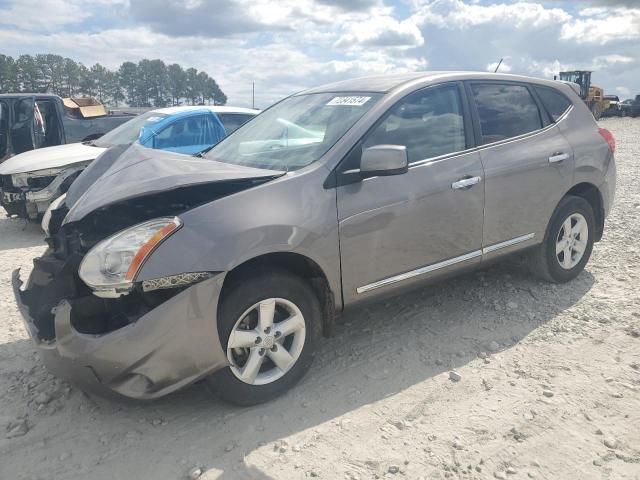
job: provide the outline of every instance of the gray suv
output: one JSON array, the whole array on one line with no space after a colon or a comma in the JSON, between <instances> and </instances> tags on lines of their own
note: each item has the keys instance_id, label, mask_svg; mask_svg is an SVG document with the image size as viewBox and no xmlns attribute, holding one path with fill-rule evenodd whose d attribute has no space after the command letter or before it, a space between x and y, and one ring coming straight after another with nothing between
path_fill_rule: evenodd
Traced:
<instances>
[{"instance_id":1,"label":"gray suv","mask_svg":"<svg viewBox=\"0 0 640 480\"><path fill-rule=\"evenodd\" d=\"M477 267L502 256L526 250L533 273L548 282L568 282L582 271L602 233L615 191L614 138L599 127L571 84L503 74L448 72L432 72L371 77L334 83L290 96L256 117L198 159L133 146L105 163L96 182L75 181L63 206L52 213L48 251L36 260L25 290L16 270L13 281L16 298L29 330L48 368L88 388L140 399L156 398L201 379L209 380L225 400L244 405L268 400L293 386L310 367L320 336L330 330L337 313L361 303L416 287L447 274Z\"/></svg>"}]
</instances>

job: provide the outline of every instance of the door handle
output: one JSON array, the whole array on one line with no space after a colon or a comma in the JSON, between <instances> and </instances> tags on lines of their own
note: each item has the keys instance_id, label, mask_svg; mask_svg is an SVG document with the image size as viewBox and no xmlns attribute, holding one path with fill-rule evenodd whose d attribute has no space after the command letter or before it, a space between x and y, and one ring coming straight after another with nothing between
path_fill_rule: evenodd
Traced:
<instances>
[{"instance_id":1,"label":"door handle","mask_svg":"<svg viewBox=\"0 0 640 480\"><path fill-rule=\"evenodd\" d=\"M451 184L452 189L467 189L477 184L481 181L481 177L480 176L476 176L474 177L470 177L461 179Z\"/></svg>"},{"instance_id":2,"label":"door handle","mask_svg":"<svg viewBox=\"0 0 640 480\"><path fill-rule=\"evenodd\" d=\"M556 152L548 158L550 164L551 163L558 163L563 161L569 158L569 154L561 152Z\"/></svg>"}]
</instances>

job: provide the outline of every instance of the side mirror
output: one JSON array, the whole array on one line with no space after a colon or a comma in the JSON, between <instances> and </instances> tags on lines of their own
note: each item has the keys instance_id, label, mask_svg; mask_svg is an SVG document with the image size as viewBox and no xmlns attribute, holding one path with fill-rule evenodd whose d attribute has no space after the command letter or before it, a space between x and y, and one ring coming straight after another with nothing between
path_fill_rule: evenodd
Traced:
<instances>
[{"instance_id":1,"label":"side mirror","mask_svg":"<svg viewBox=\"0 0 640 480\"><path fill-rule=\"evenodd\" d=\"M360 171L362 178L378 176L386 176L402 174L408 172L408 159L406 147L398 145L377 145L363 149L360 162Z\"/></svg>"},{"instance_id":2,"label":"side mirror","mask_svg":"<svg viewBox=\"0 0 640 480\"><path fill-rule=\"evenodd\" d=\"M145 147L152 148L153 141L155 134L150 128L142 126L140 129L138 137L138 143Z\"/></svg>"}]
</instances>

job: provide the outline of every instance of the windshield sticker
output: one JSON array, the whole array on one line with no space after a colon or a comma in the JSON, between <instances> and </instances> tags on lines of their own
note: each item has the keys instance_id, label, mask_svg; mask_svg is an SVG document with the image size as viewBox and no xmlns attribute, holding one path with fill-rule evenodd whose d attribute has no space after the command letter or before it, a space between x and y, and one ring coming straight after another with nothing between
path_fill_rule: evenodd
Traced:
<instances>
[{"instance_id":1,"label":"windshield sticker","mask_svg":"<svg viewBox=\"0 0 640 480\"><path fill-rule=\"evenodd\" d=\"M325 105L332 106L360 106L364 105L367 101L371 99L371 97L365 96L338 96L340 97L335 97Z\"/></svg>"}]
</instances>

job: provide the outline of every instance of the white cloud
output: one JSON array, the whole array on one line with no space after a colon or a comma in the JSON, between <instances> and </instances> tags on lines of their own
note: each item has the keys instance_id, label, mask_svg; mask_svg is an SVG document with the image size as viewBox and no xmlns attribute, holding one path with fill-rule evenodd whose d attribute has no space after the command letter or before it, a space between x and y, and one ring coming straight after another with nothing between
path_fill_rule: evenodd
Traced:
<instances>
[{"instance_id":1,"label":"white cloud","mask_svg":"<svg viewBox=\"0 0 640 480\"><path fill-rule=\"evenodd\" d=\"M466 3L462 0L436 0L423 5L417 5L416 19L419 23L433 25L443 28L463 28L486 24L495 23L507 24L517 28L525 27L529 29L535 29L558 24L568 21L571 17L567 12L558 8L547 9L542 4L525 2L520 3L497 3L488 5L472 4Z\"/></svg>"},{"instance_id":2,"label":"white cloud","mask_svg":"<svg viewBox=\"0 0 640 480\"><path fill-rule=\"evenodd\" d=\"M81 0L18 0L12 3L8 2L0 2L0 25L17 27L24 30L43 32L52 32L64 27L82 22L92 16L92 7L111 8L123 6L127 0L95 0L88 2Z\"/></svg>"},{"instance_id":3,"label":"white cloud","mask_svg":"<svg viewBox=\"0 0 640 480\"><path fill-rule=\"evenodd\" d=\"M640 9L615 9L591 8L580 11L581 16L586 18L575 19L563 25L561 32L561 39L581 43L604 45L615 41L640 40Z\"/></svg>"},{"instance_id":4,"label":"white cloud","mask_svg":"<svg viewBox=\"0 0 640 480\"><path fill-rule=\"evenodd\" d=\"M412 20L399 21L390 16L384 15L372 17L365 21L350 22L344 25L343 30L344 32L334 44L338 47L366 46L375 47L393 47L408 48L420 46L424 44L424 39L419 29Z\"/></svg>"}]
</instances>

